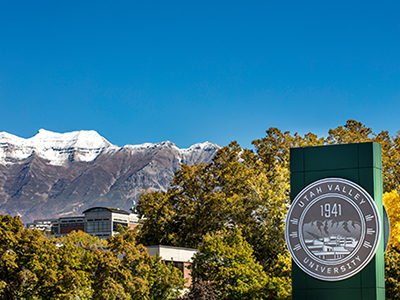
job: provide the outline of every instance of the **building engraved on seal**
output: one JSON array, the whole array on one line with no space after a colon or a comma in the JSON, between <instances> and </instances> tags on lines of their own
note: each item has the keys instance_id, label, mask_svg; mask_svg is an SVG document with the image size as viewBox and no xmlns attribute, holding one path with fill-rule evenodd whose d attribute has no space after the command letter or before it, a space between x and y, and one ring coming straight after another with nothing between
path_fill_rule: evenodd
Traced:
<instances>
[{"instance_id":1,"label":"building engraved on seal","mask_svg":"<svg viewBox=\"0 0 400 300\"><path fill-rule=\"evenodd\" d=\"M351 277L363 269L373 257L379 244L381 233L381 224L378 210L373 199L361 186L349 180L338 178L327 178L316 181L304 188L295 198L288 212L285 228L285 235L286 243L293 260L299 268L312 277L327 281L337 281Z\"/></svg>"}]
</instances>

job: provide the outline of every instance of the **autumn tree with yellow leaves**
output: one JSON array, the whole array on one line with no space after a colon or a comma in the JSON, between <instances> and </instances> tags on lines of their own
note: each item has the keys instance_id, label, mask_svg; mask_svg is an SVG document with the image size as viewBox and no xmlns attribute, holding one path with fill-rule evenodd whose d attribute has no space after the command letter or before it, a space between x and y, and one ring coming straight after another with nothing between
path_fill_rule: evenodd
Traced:
<instances>
[{"instance_id":1,"label":"autumn tree with yellow leaves","mask_svg":"<svg viewBox=\"0 0 400 300\"><path fill-rule=\"evenodd\" d=\"M392 190L394 191L384 193L383 197L383 201L386 209L389 216L390 224L390 236L388 248L385 254L385 271L386 275L385 279L386 287L386 299L400 299L400 230L400 196L397 190Z\"/></svg>"}]
</instances>

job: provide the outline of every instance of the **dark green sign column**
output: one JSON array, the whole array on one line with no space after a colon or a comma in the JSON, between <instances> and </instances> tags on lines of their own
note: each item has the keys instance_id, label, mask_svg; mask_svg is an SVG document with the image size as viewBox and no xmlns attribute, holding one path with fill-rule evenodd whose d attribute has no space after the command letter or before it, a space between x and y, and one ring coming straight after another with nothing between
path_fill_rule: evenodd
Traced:
<instances>
[{"instance_id":1,"label":"dark green sign column","mask_svg":"<svg viewBox=\"0 0 400 300\"><path fill-rule=\"evenodd\" d=\"M347 179L356 183L365 189L373 198L377 206L381 219L383 215L382 194L382 178L381 145L376 143L361 143L355 144L324 146L291 149L290 163L291 175L291 197L292 201L300 191L308 185L320 179L332 177ZM375 256L365 268L350 278L339 281L324 281L316 279L306 274L293 262L292 269L293 300L313 300L317 299L328 300L385 300L383 233Z\"/></svg>"}]
</instances>

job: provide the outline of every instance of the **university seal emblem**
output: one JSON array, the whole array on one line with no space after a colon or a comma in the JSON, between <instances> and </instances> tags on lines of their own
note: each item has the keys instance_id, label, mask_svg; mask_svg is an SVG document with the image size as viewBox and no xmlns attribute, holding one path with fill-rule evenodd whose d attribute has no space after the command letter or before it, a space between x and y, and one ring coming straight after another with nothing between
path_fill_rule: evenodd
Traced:
<instances>
[{"instance_id":1,"label":"university seal emblem","mask_svg":"<svg viewBox=\"0 0 400 300\"><path fill-rule=\"evenodd\" d=\"M315 278L327 281L337 281L351 277L363 269L373 257L379 244L381 233L381 225L379 213L372 197L360 186L349 180L338 178L327 178L316 181L304 188L295 198L288 212L285 228L285 237L288 249L296 265L306 273Z\"/></svg>"}]
</instances>

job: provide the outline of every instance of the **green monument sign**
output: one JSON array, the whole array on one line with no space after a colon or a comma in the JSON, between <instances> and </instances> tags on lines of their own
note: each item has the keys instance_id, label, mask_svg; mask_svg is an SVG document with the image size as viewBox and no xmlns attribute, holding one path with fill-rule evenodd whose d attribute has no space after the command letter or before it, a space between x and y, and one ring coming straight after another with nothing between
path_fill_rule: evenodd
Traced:
<instances>
[{"instance_id":1,"label":"green monument sign","mask_svg":"<svg viewBox=\"0 0 400 300\"><path fill-rule=\"evenodd\" d=\"M384 276L384 247L381 221L383 216L382 191L381 146L376 143L352 144L299 148L291 149L291 204L286 221L285 233L286 243L293 260L292 271L293 300L308 299L340 300L385 299Z\"/></svg>"}]
</instances>

